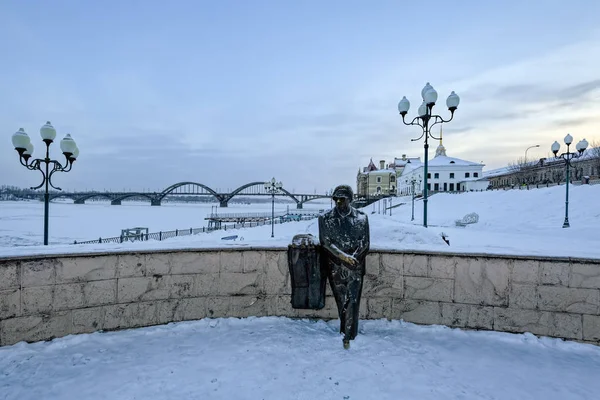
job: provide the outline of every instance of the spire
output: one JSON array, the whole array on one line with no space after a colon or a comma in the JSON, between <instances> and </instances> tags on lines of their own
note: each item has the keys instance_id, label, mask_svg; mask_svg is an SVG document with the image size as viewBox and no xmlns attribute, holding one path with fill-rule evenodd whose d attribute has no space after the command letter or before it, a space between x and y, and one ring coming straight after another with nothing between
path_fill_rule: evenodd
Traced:
<instances>
[{"instance_id":1,"label":"spire","mask_svg":"<svg viewBox=\"0 0 600 400\"><path fill-rule=\"evenodd\" d=\"M435 157L440 156L446 156L446 150L444 146L443 147L442 138L443 133L442 131L442 127L440 124L440 140L439 138L440 143L436 151Z\"/></svg>"}]
</instances>

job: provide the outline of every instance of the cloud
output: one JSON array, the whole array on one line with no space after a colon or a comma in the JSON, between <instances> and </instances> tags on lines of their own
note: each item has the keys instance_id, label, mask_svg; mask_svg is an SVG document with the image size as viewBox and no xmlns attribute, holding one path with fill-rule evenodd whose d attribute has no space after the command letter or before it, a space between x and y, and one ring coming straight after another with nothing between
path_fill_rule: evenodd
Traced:
<instances>
[{"instance_id":1,"label":"cloud","mask_svg":"<svg viewBox=\"0 0 600 400\"><path fill-rule=\"evenodd\" d=\"M559 93L560 98L564 100L566 99L571 100L581 100L587 97L587 95L599 89L600 89L600 79L597 79L585 82L563 88Z\"/></svg>"}]
</instances>

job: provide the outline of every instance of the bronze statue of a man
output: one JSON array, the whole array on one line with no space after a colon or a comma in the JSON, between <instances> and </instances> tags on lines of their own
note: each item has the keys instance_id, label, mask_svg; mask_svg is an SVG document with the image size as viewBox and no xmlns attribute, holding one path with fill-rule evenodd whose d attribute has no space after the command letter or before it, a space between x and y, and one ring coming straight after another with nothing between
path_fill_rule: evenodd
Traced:
<instances>
[{"instance_id":1,"label":"bronze statue of a man","mask_svg":"<svg viewBox=\"0 0 600 400\"><path fill-rule=\"evenodd\" d=\"M365 270L365 261L370 245L370 239L368 219L367 215L351 206L350 203L353 198L353 191L349 185L340 185L334 189L332 198L335 202L335 207L319 217L319 240L324 252L323 256L327 265L328 278L336 301L340 320L340 332L344 334L343 342L344 348L349 349L349 341L354 339L358 332L359 308Z\"/></svg>"}]
</instances>

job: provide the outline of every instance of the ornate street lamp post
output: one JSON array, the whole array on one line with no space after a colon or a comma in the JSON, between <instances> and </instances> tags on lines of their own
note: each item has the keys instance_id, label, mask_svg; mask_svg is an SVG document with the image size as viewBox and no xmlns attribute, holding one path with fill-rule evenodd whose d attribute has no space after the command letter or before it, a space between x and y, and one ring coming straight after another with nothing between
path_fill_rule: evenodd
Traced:
<instances>
[{"instance_id":1,"label":"ornate street lamp post","mask_svg":"<svg viewBox=\"0 0 600 400\"><path fill-rule=\"evenodd\" d=\"M422 135L415 139L410 140L415 141L425 138L424 147L424 187L423 191L424 213L423 226L427 228L427 213L428 191L428 139L430 137L436 140L441 140L431 134L431 128L437 124L447 123L453 119L454 113L458 106L460 101L459 97L453 90L446 100L446 104L451 114L449 120L444 120L441 116L432 114L432 110L437 100L438 95L434 88L428 82L422 90L421 94L423 101L418 110L418 115L409 123L405 121L405 117L410 107L410 101L404 96L398 105L398 110L405 125L415 125L422 128Z\"/></svg>"},{"instance_id":2,"label":"ornate street lamp post","mask_svg":"<svg viewBox=\"0 0 600 400\"><path fill-rule=\"evenodd\" d=\"M45 158L40 158L29 161L33 153L33 147L27 134L22 127L17 132L12 135L12 143L19 155L20 163L30 170L39 170L43 176L43 180L41 184L30 189L36 190L44 186L44 245L48 245L49 202L49 186L57 190L63 190L53 185L51 180L52 176L55 172L66 172L70 171L79 154L79 149L74 141L68 133L60 142L60 147L66 159L64 167L59 161L49 159L49 149L56 136L56 131L49 121L39 129L41 137L46 146L46 151Z\"/></svg>"},{"instance_id":3,"label":"ornate street lamp post","mask_svg":"<svg viewBox=\"0 0 600 400\"><path fill-rule=\"evenodd\" d=\"M273 176L272 180L264 183L264 187L267 192L271 194L272 200L272 212L271 221L272 231L271 236L273 239L274 235L274 195L279 192L282 187L282 183L281 182L277 182Z\"/></svg>"},{"instance_id":4,"label":"ornate street lamp post","mask_svg":"<svg viewBox=\"0 0 600 400\"><path fill-rule=\"evenodd\" d=\"M570 227L568 216L569 195L570 173L571 164L571 160L581 157L588 146L588 143L586 139L584 139L577 143L576 147L577 153L570 152L569 148L573 141L573 137L569 134L564 138L564 142L567 146L567 152L558 155L560 148L560 144L556 141L552 144L551 149L557 159L561 158L565 160L566 172L566 189L565 212L565 217L563 225L563 228L567 228Z\"/></svg>"},{"instance_id":5,"label":"ornate street lamp post","mask_svg":"<svg viewBox=\"0 0 600 400\"><path fill-rule=\"evenodd\" d=\"M415 220L414 219L414 210L415 190L415 185L417 182L417 178L413 176L410 181L408 180L404 181L408 184L409 183L411 184L412 202L412 208L411 221ZM420 175L419 174L418 181L419 185L421 184L422 180Z\"/></svg>"}]
</instances>

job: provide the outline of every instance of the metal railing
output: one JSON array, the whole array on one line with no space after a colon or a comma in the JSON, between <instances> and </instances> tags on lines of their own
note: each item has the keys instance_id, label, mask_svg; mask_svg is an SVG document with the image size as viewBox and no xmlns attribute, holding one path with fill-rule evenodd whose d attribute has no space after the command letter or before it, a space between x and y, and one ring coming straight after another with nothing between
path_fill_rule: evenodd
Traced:
<instances>
[{"instance_id":1,"label":"metal railing","mask_svg":"<svg viewBox=\"0 0 600 400\"><path fill-rule=\"evenodd\" d=\"M120 236L105 238L100 237L96 240L82 241L74 241L74 244L92 244L115 243L120 243L138 241L156 240L161 241L176 237L194 235L201 233L206 233L221 230L225 231L232 229L254 227L271 224L270 220L264 221L252 221L239 223L225 224L221 224L220 227L210 228L205 227L199 228L178 229L170 231L162 231L151 233L143 233L136 235ZM291 222L283 218L285 216L276 216L273 222L276 224ZM316 214L304 215L297 220L308 220L316 218Z\"/></svg>"}]
</instances>

